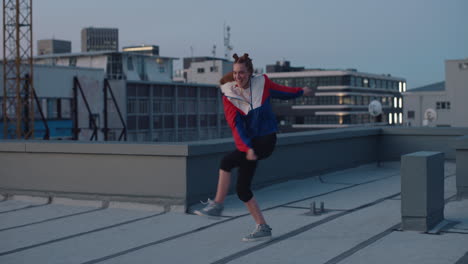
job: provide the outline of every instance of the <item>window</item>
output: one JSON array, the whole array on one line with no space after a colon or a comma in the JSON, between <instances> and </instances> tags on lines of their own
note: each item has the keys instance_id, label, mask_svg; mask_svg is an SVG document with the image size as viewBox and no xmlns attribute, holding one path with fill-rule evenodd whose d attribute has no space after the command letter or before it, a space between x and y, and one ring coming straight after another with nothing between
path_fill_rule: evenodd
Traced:
<instances>
[{"instance_id":1,"label":"window","mask_svg":"<svg viewBox=\"0 0 468 264\"><path fill-rule=\"evenodd\" d=\"M70 57L69 60L69 66L74 67L76 67L77 62L77 58L75 57Z\"/></svg>"},{"instance_id":2,"label":"window","mask_svg":"<svg viewBox=\"0 0 468 264\"><path fill-rule=\"evenodd\" d=\"M214 66L210 67L210 72L218 72L218 67L217 66Z\"/></svg>"},{"instance_id":3,"label":"window","mask_svg":"<svg viewBox=\"0 0 468 264\"><path fill-rule=\"evenodd\" d=\"M205 71L205 69L203 68L198 68L197 71L197 73L204 73Z\"/></svg>"},{"instance_id":4,"label":"window","mask_svg":"<svg viewBox=\"0 0 468 264\"><path fill-rule=\"evenodd\" d=\"M127 59L127 68L129 71L133 71L134 70L133 61L133 57L129 56Z\"/></svg>"},{"instance_id":5,"label":"window","mask_svg":"<svg viewBox=\"0 0 468 264\"><path fill-rule=\"evenodd\" d=\"M410 119L414 119L415 117L415 111L408 111L407 114L407 118Z\"/></svg>"},{"instance_id":6,"label":"window","mask_svg":"<svg viewBox=\"0 0 468 264\"><path fill-rule=\"evenodd\" d=\"M159 72L162 73L166 72L165 71L165 67L164 66L160 66L159 68Z\"/></svg>"},{"instance_id":7,"label":"window","mask_svg":"<svg viewBox=\"0 0 468 264\"><path fill-rule=\"evenodd\" d=\"M450 102L446 101L438 101L440 102L436 102L436 109L450 109L451 107L451 106Z\"/></svg>"},{"instance_id":8,"label":"window","mask_svg":"<svg viewBox=\"0 0 468 264\"><path fill-rule=\"evenodd\" d=\"M460 69L463 70L468 70L468 62L463 62L465 63L460 63L459 66Z\"/></svg>"},{"instance_id":9,"label":"window","mask_svg":"<svg viewBox=\"0 0 468 264\"><path fill-rule=\"evenodd\" d=\"M148 114L149 112L149 103L148 99L142 99L138 101L139 109L139 113L142 114Z\"/></svg>"},{"instance_id":10,"label":"window","mask_svg":"<svg viewBox=\"0 0 468 264\"><path fill-rule=\"evenodd\" d=\"M136 113L136 108L137 100L133 99L129 99L128 102L127 107L127 111L129 114Z\"/></svg>"},{"instance_id":11,"label":"window","mask_svg":"<svg viewBox=\"0 0 468 264\"><path fill-rule=\"evenodd\" d=\"M389 113L388 116L388 120L389 124L392 124L392 113Z\"/></svg>"},{"instance_id":12,"label":"window","mask_svg":"<svg viewBox=\"0 0 468 264\"><path fill-rule=\"evenodd\" d=\"M48 119L56 119L59 117L58 114L58 99L53 99L53 98L51 99L47 99L47 115Z\"/></svg>"},{"instance_id":13,"label":"window","mask_svg":"<svg viewBox=\"0 0 468 264\"><path fill-rule=\"evenodd\" d=\"M402 108L403 104L402 103L402 98L399 98L399 108Z\"/></svg>"}]
</instances>

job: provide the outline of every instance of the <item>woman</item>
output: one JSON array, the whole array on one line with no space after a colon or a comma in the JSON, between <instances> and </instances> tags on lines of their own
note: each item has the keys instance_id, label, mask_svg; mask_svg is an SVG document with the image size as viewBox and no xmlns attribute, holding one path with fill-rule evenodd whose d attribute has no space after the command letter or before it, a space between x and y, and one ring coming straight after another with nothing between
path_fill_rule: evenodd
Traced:
<instances>
[{"instance_id":1,"label":"woman","mask_svg":"<svg viewBox=\"0 0 468 264\"><path fill-rule=\"evenodd\" d=\"M214 200L208 199L207 205L202 209L194 212L199 215L211 217L219 217L224 209L223 204L229 188L231 171L234 167L239 167L236 189L239 199L243 201L256 222L256 228L252 233L243 238L243 241L254 241L271 238L271 229L266 222L250 188L258 160L265 159L271 155L275 147L276 142L277 122L271 106L270 97L284 99L291 99L304 95L308 96L314 93L309 87L296 88L279 85L270 81L266 75L253 75L253 64L247 53L241 57L234 53L233 72L226 75L220 80L223 97L224 112L227 122L231 128L237 150L226 155L221 162L216 196Z\"/></svg>"}]
</instances>

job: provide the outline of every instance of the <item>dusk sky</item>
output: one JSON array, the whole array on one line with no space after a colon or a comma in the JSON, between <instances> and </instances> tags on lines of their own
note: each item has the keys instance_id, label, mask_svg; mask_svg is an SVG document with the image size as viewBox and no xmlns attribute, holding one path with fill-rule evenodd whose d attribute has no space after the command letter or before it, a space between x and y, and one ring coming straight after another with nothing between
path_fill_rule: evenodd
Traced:
<instances>
[{"instance_id":1,"label":"dusk sky","mask_svg":"<svg viewBox=\"0 0 468 264\"><path fill-rule=\"evenodd\" d=\"M360 71L381 74L389 74L407 79L409 89L444 80L444 60L468 58L468 0L311 0L271 1L176 0L166 1L144 0L125 1L119 0L85 0L75 1L53 0L38 0L33 3L34 54L37 50L36 45L38 39L47 39L51 38L71 40L73 52L80 52L80 30L84 27L115 27L119 29L120 48L130 45L147 44L160 45L160 55L182 58L191 56L191 45L195 56L211 56L213 44L217 45L216 56L224 57L223 36L223 23L231 26L231 43L234 47L233 52L241 53L248 52L253 59L255 67L262 68L283 59L291 61L292 66L304 66L308 68L329 68L338 69L355 68ZM180 59L174 67L181 68Z\"/></svg>"}]
</instances>

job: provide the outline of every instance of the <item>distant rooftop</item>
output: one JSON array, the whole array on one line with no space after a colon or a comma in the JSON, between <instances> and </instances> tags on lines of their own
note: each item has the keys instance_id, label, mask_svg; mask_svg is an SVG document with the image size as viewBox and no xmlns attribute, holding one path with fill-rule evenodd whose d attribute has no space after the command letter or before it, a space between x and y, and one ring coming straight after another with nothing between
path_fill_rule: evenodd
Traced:
<instances>
[{"instance_id":1,"label":"distant rooftop","mask_svg":"<svg viewBox=\"0 0 468 264\"><path fill-rule=\"evenodd\" d=\"M445 81L441 81L443 82L439 82L423 86L412 89L409 89L408 92L424 92L441 91L445 91Z\"/></svg>"},{"instance_id":2,"label":"distant rooftop","mask_svg":"<svg viewBox=\"0 0 468 264\"><path fill-rule=\"evenodd\" d=\"M87 52L67 53L53 54L49 54L34 56L34 59L44 59L51 58L70 57L93 56L105 55L116 54L116 53L123 54L128 54L128 52L116 51L108 50L110 51L95 51ZM132 53L132 55L138 55L148 57L160 58L165 59L169 59L178 60L178 58L174 57L154 56L146 55L142 54Z\"/></svg>"}]
</instances>

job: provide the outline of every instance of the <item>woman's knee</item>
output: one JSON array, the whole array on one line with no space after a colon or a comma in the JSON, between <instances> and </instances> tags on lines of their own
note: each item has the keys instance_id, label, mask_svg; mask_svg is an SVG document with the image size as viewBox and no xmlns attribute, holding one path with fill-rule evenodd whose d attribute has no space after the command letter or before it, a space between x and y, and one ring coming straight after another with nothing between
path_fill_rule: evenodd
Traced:
<instances>
[{"instance_id":1,"label":"woman's knee","mask_svg":"<svg viewBox=\"0 0 468 264\"><path fill-rule=\"evenodd\" d=\"M237 186L236 191L239 199L244 202L248 202L253 196L253 194L250 188L248 187L241 186Z\"/></svg>"}]
</instances>

